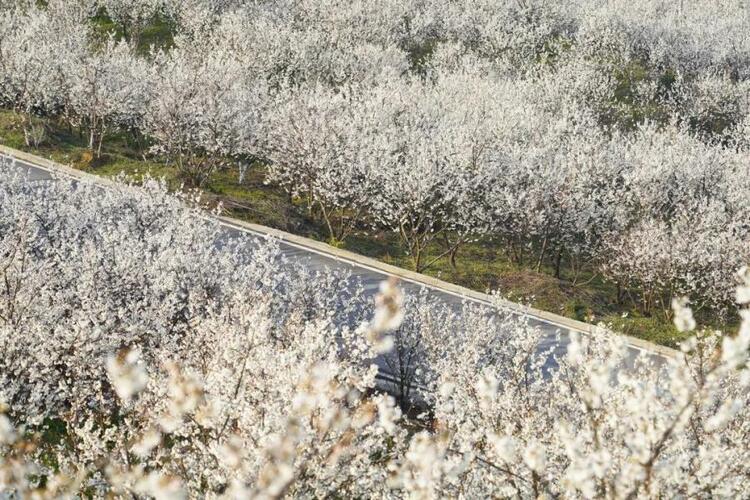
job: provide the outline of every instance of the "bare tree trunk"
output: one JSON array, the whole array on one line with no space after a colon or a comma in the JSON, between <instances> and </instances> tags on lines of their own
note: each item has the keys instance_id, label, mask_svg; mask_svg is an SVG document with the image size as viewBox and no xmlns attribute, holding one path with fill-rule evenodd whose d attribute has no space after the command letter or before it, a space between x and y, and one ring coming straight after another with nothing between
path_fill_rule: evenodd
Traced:
<instances>
[{"instance_id":1,"label":"bare tree trunk","mask_svg":"<svg viewBox=\"0 0 750 500\"><path fill-rule=\"evenodd\" d=\"M547 249L548 239L547 235L545 234L542 244L542 246L537 263L535 268L536 272L540 272L541 266Z\"/></svg>"},{"instance_id":2,"label":"bare tree trunk","mask_svg":"<svg viewBox=\"0 0 750 500\"><path fill-rule=\"evenodd\" d=\"M98 145L96 155L97 158L101 158L101 157L103 142L105 135L105 131L102 129L99 134L98 141Z\"/></svg>"},{"instance_id":3,"label":"bare tree trunk","mask_svg":"<svg viewBox=\"0 0 750 500\"><path fill-rule=\"evenodd\" d=\"M444 244L448 251L449 264L453 270L457 270L456 257L460 244L458 243L454 245L450 242L447 232L443 232L443 238Z\"/></svg>"},{"instance_id":4,"label":"bare tree trunk","mask_svg":"<svg viewBox=\"0 0 750 500\"><path fill-rule=\"evenodd\" d=\"M418 274L422 272L422 249L417 237L415 244L413 253L413 258L415 265L415 270Z\"/></svg>"},{"instance_id":5,"label":"bare tree trunk","mask_svg":"<svg viewBox=\"0 0 750 500\"><path fill-rule=\"evenodd\" d=\"M95 148L94 143L95 145L95 134L93 126L90 127L89 136L89 140L88 149L93 152Z\"/></svg>"},{"instance_id":6,"label":"bare tree trunk","mask_svg":"<svg viewBox=\"0 0 750 500\"><path fill-rule=\"evenodd\" d=\"M323 203L319 201L320 210L327 228L329 236L329 241L333 244L337 243L337 235L335 231L331 222L331 218Z\"/></svg>"},{"instance_id":7,"label":"bare tree trunk","mask_svg":"<svg viewBox=\"0 0 750 500\"><path fill-rule=\"evenodd\" d=\"M457 270L457 267L456 258L459 248L459 246L455 246L451 251L449 255L449 261L451 266L453 270Z\"/></svg>"},{"instance_id":8,"label":"bare tree trunk","mask_svg":"<svg viewBox=\"0 0 750 500\"><path fill-rule=\"evenodd\" d=\"M559 248L557 254L555 262L555 278L557 279L561 279L561 266L563 253L562 248Z\"/></svg>"}]
</instances>

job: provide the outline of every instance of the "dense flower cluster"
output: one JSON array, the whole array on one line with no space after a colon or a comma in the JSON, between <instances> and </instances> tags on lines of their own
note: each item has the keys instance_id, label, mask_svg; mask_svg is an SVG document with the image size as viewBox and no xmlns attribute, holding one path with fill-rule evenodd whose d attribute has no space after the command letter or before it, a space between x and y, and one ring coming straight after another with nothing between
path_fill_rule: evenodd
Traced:
<instances>
[{"instance_id":1,"label":"dense flower cluster","mask_svg":"<svg viewBox=\"0 0 750 500\"><path fill-rule=\"evenodd\" d=\"M187 194L174 199L158 181L147 181L142 188L123 184L106 188L68 181L36 182L6 176L0 183L0 457L0 489L23 496L107 495L162 498L207 497L433 497L544 496L629 498L640 497L744 497L750 452L747 440L750 331L750 314L744 309L738 335L701 330L674 359L626 358L623 343L611 339L574 337L552 370L547 355L539 352L543 334L521 318L474 306L454 311L422 295L403 297L394 283L384 283L372 309L349 277L325 272L312 275L281 259L273 243L226 236L211 220L201 216L199 199ZM381 392L373 362L380 355L394 376L393 398ZM672 303L678 328L691 331L696 325L684 299ZM735 297L740 304L750 303L750 272L743 267Z\"/></svg>"},{"instance_id":2,"label":"dense flower cluster","mask_svg":"<svg viewBox=\"0 0 750 500\"><path fill-rule=\"evenodd\" d=\"M516 263L565 271L574 282L584 272L599 272L618 285L622 297L647 315L657 308L668 312L672 298L689 294L696 307L724 311L732 308L732 272L748 259L750 203L750 112L750 9L741 2L706 0L667 3L651 0L516 1L358 0L343 2L324 0L238 2L229 0L53 0L0 2L0 101L17 112L30 145L43 139L43 131L31 116L57 117L88 132L94 154L112 129L130 131L146 141L151 152L173 163L186 180L201 186L220 168L245 168L258 159L267 165L267 179L303 201L337 241L372 227L397 234L418 271L433 265L435 254L424 256L428 245L441 245L438 258L454 258L461 245L480 237L494 238ZM172 28L169 44L144 52L138 43L144 28L156 19ZM123 33L102 37L91 18L104 14L117 23Z\"/></svg>"}]
</instances>

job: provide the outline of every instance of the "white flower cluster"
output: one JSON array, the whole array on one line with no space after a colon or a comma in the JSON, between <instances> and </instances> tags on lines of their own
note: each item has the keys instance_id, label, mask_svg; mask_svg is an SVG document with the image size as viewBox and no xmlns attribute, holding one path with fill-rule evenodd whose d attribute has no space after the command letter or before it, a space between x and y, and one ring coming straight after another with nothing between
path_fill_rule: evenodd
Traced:
<instances>
[{"instance_id":1,"label":"white flower cluster","mask_svg":"<svg viewBox=\"0 0 750 500\"><path fill-rule=\"evenodd\" d=\"M373 349L362 334L334 328L334 324L367 324L372 306L364 302L359 285L346 275L331 273L308 274L302 267L280 262L275 245L246 239L228 240L193 207L193 197L172 198L162 183L147 180L143 187L121 186L111 189L60 180L41 184L5 176L0 183L0 278L9 285L0 291L0 398L5 404L0 424L2 444L13 447L3 462L0 488L36 489L40 477L74 488L152 494L157 486L171 491L176 483L181 491L220 491L236 480L251 485L265 465L274 434L282 436L310 366L334 364L315 392L332 390L328 383L347 388L345 395L335 390L344 403L363 395L374 385ZM312 420L299 419L301 447L316 440L308 432L315 418L328 419L335 403L321 399L306 411ZM15 453L28 454L32 468L5 478L16 465ZM240 458L221 458L239 442L251 449ZM28 445L13 444L17 436L30 436ZM351 290L356 296L347 298L340 290Z\"/></svg>"},{"instance_id":2,"label":"white flower cluster","mask_svg":"<svg viewBox=\"0 0 750 500\"><path fill-rule=\"evenodd\" d=\"M393 232L419 272L445 257L454 262L461 245L485 237L499 243L514 263L564 273L574 282L587 273L601 273L619 286L620 298L646 314L669 310L672 298L690 295L694 308L726 312L732 306L732 273L749 259L750 230L744 222L750 217L750 134L750 9L741 2L701 0L666 3L655 0L500 1L392 0L262 0L251 2L228 0L53 0L42 3L27 0L0 3L0 103L15 111L31 145L41 139L36 115L59 119L86 133L94 154L112 130L129 131L195 186L204 185L218 169L263 161L269 182L284 188L309 208L335 243L368 228ZM171 28L167 43L145 54L136 42L145 26L156 20ZM106 13L124 32L98 41L92 16Z\"/></svg>"},{"instance_id":3,"label":"white flower cluster","mask_svg":"<svg viewBox=\"0 0 750 500\"><path fill-rule=\"evenodd\" d=\"M6 177L0 183L0 418L0 489L15 495L250 498L307 497L609 497L740 497L747 496L749 397L750 316L744 308L738 335L699 332L676 357L657 364L652 355L629 359L621 342L573 336L564 357L540 355L543 333L520 318L473 306L454 311L421 296L403 297L394 283L384 283L374 311L340 291L357 284L329 272L310 277L292 264L280 262L272 244L221 239L216 226L154 181L139 189L123 184L110 190L61 180L42 184ZM395 398L380 392L373 361L386 335L392 340L384 359L392 369ZM675 321L683 330L695 327L686 300L675 300ZM745 307L750 279L743 268L738 297Z\"/></svg>"}]
</instances>

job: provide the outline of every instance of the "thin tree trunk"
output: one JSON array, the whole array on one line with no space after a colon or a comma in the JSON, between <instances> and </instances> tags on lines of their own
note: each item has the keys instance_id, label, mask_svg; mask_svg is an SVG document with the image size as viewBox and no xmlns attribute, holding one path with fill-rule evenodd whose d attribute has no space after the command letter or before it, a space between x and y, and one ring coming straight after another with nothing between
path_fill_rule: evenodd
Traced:
<instances>
[{"instance_id":1,"label":"thin tree trunk","mask_svg":"<svg viewBox=\"0 0 750 500\"><path fill-rule=\"evenodd\" d=\"M104 137L105 137L105 133L103 129L98 138L98 144L96 156L97 158L101 158L101 155Z\"/></svg>"},{"instance_id":2,"label":"thin tree trunk","mask_svg":"<svg viewBox=\"0 0 750 500\"><path fill-rule=\"evenodd\" d=\"M547 248L548 238L546 234L545 235L542 244L542 246L536 266L536 272L540 272L541 266L543 262L544 257L546 253Z\"/></svg>"},{"instance_id":3,"label":"thin tree trunk","mask_svg":"<svg viewBox=\"0 0 750 500\"><path fill-rule=\"evenodd\" d=\"M451 251L449 257L449 261L451 266L453 270L457 270L457 267L456 258L459 248L459 246L455 246Z\"/></svg>"},{"instance_id":4,"label":"thin tree trunk","mask_svg":"<svg viewBox=\"0 0 750 500\"><path fill-rule=\"evenodd\" d=\"M337 242L337 236L332 225L328 212L322 202L319 203L321 212L329 234L329 242L333 243Z\"/></svg>"},{"instance_id":5,"label":"thin tree trunk","mask_svg":"<svg viewBox=\"0 0 750 500\"><path fill-rule=\"evenodd\" d=\"M418 274L422 272L422 251L420 243L417 238L414 247L414 254L415 270Z\"/></svg>"},{"instance_id":6,"label":"thin tree trunk","mask_svg":"<svg viewBox=\"0 0 750 500\"><path fill-rule=\"evenodd\" d=\"M563 252L561 247L558 251L556 258L555 265L555 278L557 279L561 279L561 268L562 256Z\"/></svg>"},{"instance_id":7,"label":"thin tree trunk","mask_svg":"<svg viewBox=\"0 0 750 500\"><path fill-rule=\"evenodd\" d=\"M88 149L93 153L95 149L95 134L94 127L90 125L89 138L89 142Z\"/></svg>"}]
</instances>

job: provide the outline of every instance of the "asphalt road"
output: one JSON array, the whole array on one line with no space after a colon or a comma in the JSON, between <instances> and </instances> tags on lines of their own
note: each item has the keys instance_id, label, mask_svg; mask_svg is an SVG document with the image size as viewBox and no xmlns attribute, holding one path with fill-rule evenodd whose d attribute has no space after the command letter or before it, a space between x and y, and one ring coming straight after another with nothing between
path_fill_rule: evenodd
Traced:
<instances>
[{"instance_id":1,"label":"asphalt road","mask_svg":"<svg viewBox=\"0 0 750 500\"><path fill-rule=\"evenodd\" d=\"M344 269L363 284L366 296L373 296L377 293L380 283L390 276L385 272L345 260L333 255L292 243L279 241L280 250L284 257L291 262L301 262L311 270ZM544 334L544 339L539 348L539 353L550 351L558 355L565 353L570 331L550 321L529 315L528 320L530 324L539 328ZM401 279L400 285L406 294L417 293L424 288L431 297L443 302L459 312L463 303L468 301L482 304L489 307L494 307L490 302L468 297L446 290L416 282ZM14 166L10 167L6 164L0 168L13 168L28 174L30 179L41 181L51 181L54 177L45 169L17 160ZM665 359L662 354L646 351L640 346L628 345L628 364L630 365L639 353L644 352L654 357L654 361L660 365ZM244 228L232 226L223 222L220 222L227 236L242 232L258 238L265 238L266 235ZM550 357L548 361L548 367L553 369L554 363ZM382 370L384 365L379 361Z\"/></svg>"}]
</instances>

